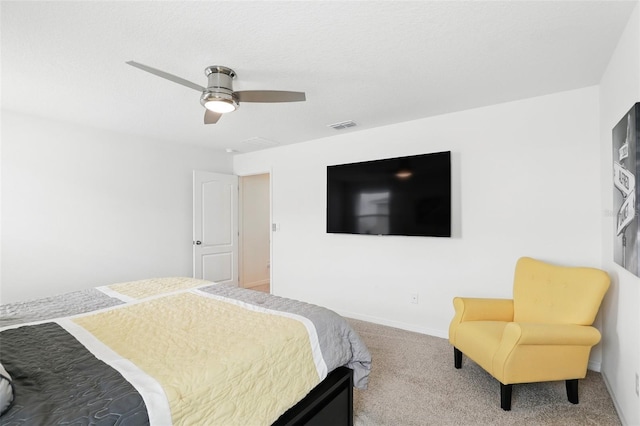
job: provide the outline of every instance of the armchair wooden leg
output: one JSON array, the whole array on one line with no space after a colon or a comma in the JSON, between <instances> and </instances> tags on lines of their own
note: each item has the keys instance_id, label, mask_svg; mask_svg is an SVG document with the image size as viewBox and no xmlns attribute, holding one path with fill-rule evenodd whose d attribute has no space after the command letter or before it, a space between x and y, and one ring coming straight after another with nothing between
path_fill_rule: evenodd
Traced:
<instances>
[{"instance_id":1,"label":"armchair wooden leg","mask_svg":"<svg viewBox=\"0 0 640 426\"><path fill-rule=\"evenodd\" d=\"M505 384L500 383L501 393L501 408L505 411L510 411L511 409L512 386L512 384L505 385Z\"/></svg>"},{"instance_id":2,"label":"armchair wooden leg","mask_svg":"<svg viewBox=\"0 0 640 426\"><path fill-rule=\"evenodd\" d=\"M570 380L566 380L566 387L567 395L569 402L574 403L572 404L577 404L579 403L578 394L578 379L572 379Z\"/></svg>"},{"instance_id":3,"label":"armchair wooden leg","mask_svg":"<svg viewBox=\"0 0 640 426\"><path fill-rule=\"evenodd\" d=\"M460 369L461 368L462 358L462 352L456 348L454 346L454 365L456 369Z\"/></svg>"}]
</instances>

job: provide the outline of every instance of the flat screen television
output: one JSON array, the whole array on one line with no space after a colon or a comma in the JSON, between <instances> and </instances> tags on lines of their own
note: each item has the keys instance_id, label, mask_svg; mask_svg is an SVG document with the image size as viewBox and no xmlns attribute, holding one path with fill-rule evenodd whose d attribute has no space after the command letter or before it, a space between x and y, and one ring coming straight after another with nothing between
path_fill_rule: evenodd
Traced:
<instances>
[{"instance_id":1,"label":"flat screen television","mask_svg":"<svg viewBox=\"0 0 640 426\"><path fill-rule=\"evenodd\" d=\"M327 166L327 233L418 236L451 237L451 170L450 151L346 164Z\"/></svg>"}]
</instances>

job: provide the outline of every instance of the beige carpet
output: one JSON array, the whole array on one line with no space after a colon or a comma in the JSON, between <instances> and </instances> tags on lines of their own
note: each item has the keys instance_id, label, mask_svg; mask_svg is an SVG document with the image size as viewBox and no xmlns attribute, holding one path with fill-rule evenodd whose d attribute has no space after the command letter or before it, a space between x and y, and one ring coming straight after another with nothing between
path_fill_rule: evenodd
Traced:
<instances>
[{"instance_id":1,"label":"beige carpet","mask_svg":"<svg viewBox=\"0 0 640 426\"><path fill-rule=\"evenodd\" d=\"M579 405L568 403L564 381L513 385L512 410L507 413L500 408L500 388L499 383L469 359L463 356L462 369L456 370L453 365L453 350L447 340L361 321L348 319L366 343L373 357L373 366L368 390L354 390L355 426L448 425L615 425L621 424L600 373L589 371L586 378L579 382Z\"/></svg>"}]
</instances>

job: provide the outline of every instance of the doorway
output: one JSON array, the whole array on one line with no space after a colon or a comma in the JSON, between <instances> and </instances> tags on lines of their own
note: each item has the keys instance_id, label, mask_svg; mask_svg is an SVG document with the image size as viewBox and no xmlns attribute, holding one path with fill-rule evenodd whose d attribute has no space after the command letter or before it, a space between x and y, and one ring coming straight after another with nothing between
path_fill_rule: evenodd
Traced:
<instances>
[{"instance_id":1,"label":"doorway","mask_svg":"<svg viewBox=\"0 0 640 426\"><path fill-rule=\"evenodd\" d=\"M239 177L239 232L240 236L239 247L239 287L270 293L271 259L270 196L270 173L259 174Z\"/></svg>"}]
</instances>

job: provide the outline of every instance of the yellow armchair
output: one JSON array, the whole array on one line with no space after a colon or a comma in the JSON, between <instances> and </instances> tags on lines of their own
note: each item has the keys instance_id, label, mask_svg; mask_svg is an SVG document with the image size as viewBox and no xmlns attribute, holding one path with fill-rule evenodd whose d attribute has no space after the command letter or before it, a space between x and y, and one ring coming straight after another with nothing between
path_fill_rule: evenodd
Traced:
<instances>
[{"instance_id":1,"label":"yellow armchair","mask_svg":"<svg viewBox=\"0 0 640 426\"><path fill-rule=\"evenodd\" d=\"M503 410L511 410L512 384L565 380L568 399L571 403L578 404L578 380L585 377L591 348L600 341L600 333L592 325L610 283L609 276L603 271L593 268L557 266L523 256L516 264L512 299L454 298L455 315L449 327L449 340L454 348L454 365L458 370L462 365L462 353L474 361L501 383L501 406Z\"/></svg>"}]
</instances>

